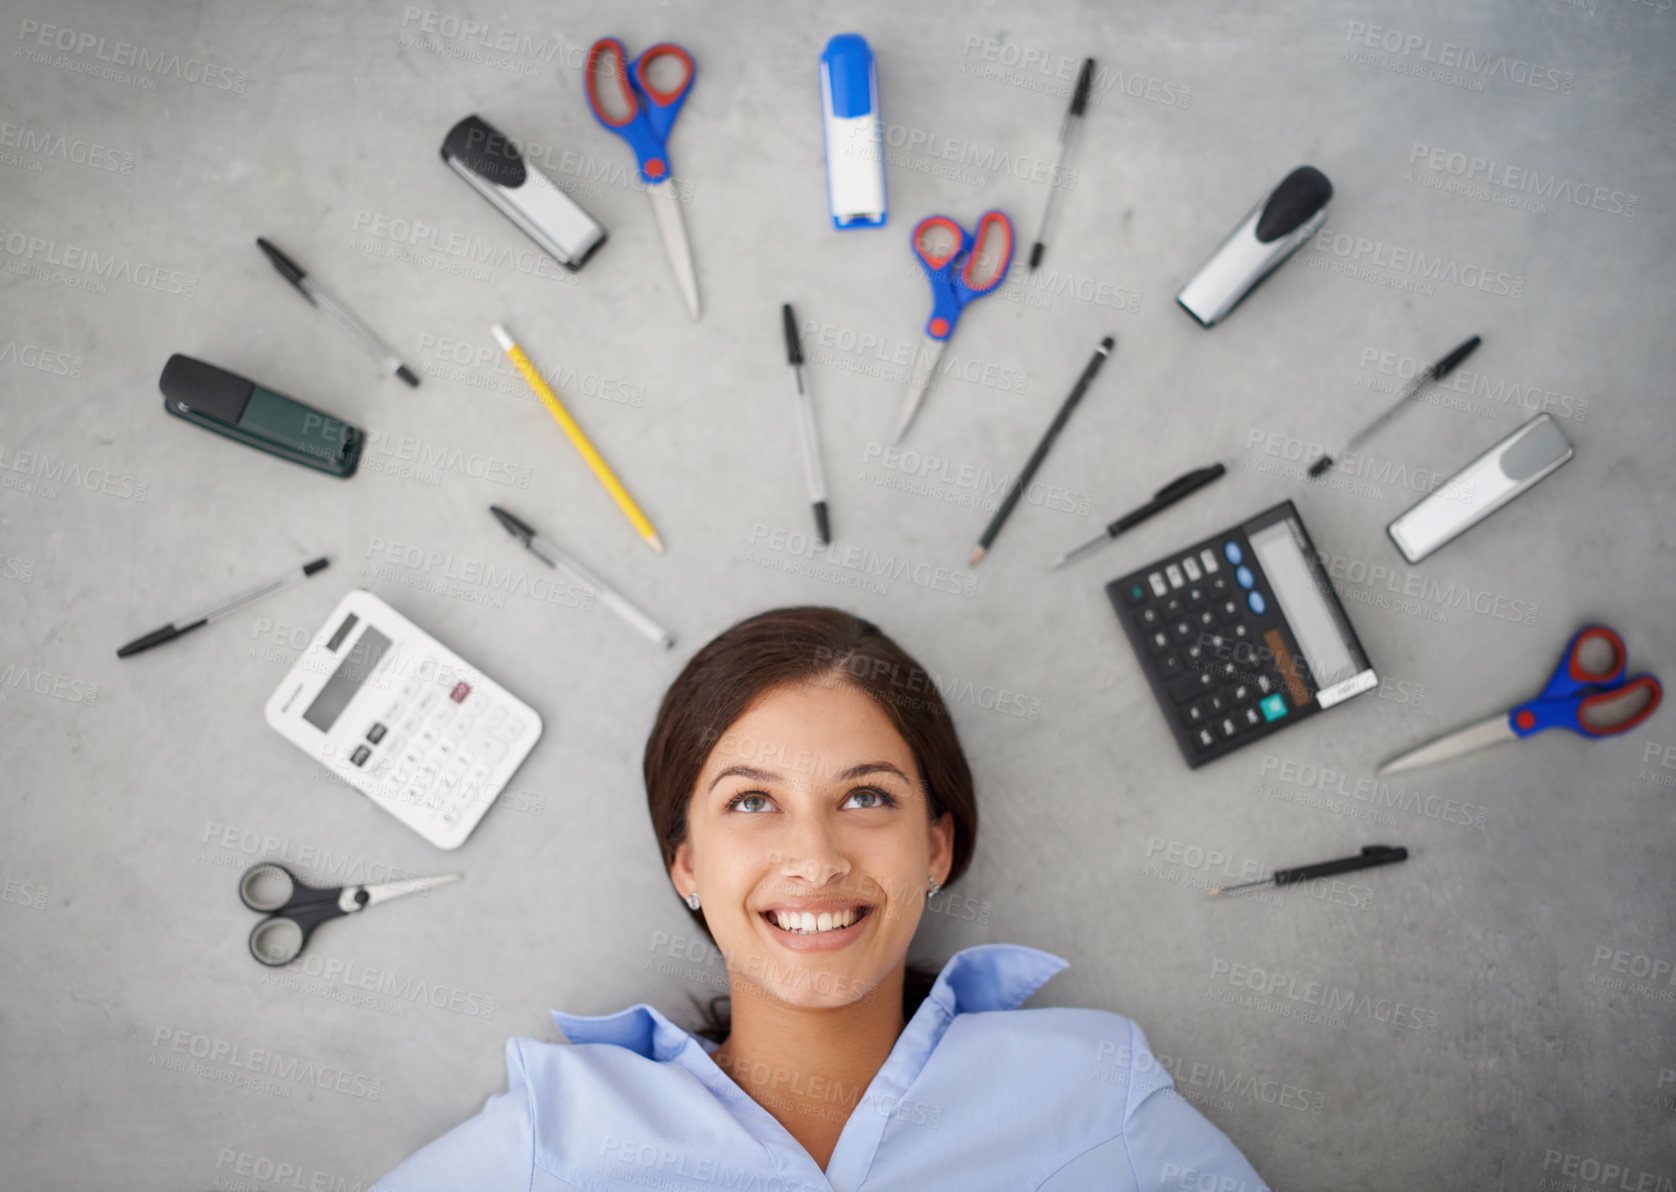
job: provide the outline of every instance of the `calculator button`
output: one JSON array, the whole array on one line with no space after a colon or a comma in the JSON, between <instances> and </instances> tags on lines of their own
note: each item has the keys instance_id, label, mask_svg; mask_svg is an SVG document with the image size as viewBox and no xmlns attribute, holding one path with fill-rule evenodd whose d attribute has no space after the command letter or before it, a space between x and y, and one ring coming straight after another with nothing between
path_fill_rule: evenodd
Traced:
<instances>
[{"instance_id":1,"label":"calculator button","mask_svg":"<svg viewBox=\"0 0 1676 1192\"><path fill-rule=\"evenodd\" d=\"M1251 688L1245 683L1236 684L1230 691L1229 695L1231 702L1237 706L1248 701L1251 696Z\"/></svg>"},{"instance_id":2,"label":"calculator button","mask_svg":"<svg viewBox=\"0 0 1676 1192\"><path fill-rule=\"evenodd\" d=\"M1238 727L1232 717L1225 717L1219 723L1217 727L1223 739L1231 739L1239 732Z\"/></svg>"},{"instance_id":3,"label":"calculator button","mask_svg":"<svg viewBox=\"0 0 1676 1192\"><path fill-rule=\"evenodd\" d=\"M1231 626L1229 632L1235 637L1242 640L1246 639L1249 635L1249 627L1243 622L1237 622Z\"/></svg>"},{"instance_id":4,"label":"calculator button","mask_svg":"<svg viewBox=\"0 0 1676 1192\"><path fill-rule=\"evenodd\" d=\"M1248 594L1248 603L1251 610L1255 615L1263 615L1266 611L1266 602L1261 593L1253 591Z\"/></svg>"},{"instance_id":5,"label":"calculator button","mask_svg":"<svg viewBox=\"0 0 1676 1192\"><path fill-rule=\"evenodd\" d=\"M1235 619L1239 617L1239 605L1237 601L1231 597L1222 601L1218 607L1221 614L1224 618Z\"/></svg>"},{"instance_id":6,"label":"calculator button","mask_svg":"<svg viewBox=\"0 0 1676 1192\"><path fill-rule=\"evenodd\" d=\"M417 678L410 678L403 686L399 693L399 698L404 702L412 699L421 691L421 684Z\"/></svg>"},{"instance_id":7,"label":"calculator button","mask_svg":"<svg viewBox=\"0 0 1676 1192\"><path fill-rule=\"evenodd\" d=\"M456 743L444 737L437 742L434 751L434 755L439 762L446 763L451 760L456 753L458 747Z\"/></svg>"},{"instance_id":8,"label":"calculator button","mask_svg":"<svg viewBox=\"0 0 1676 1192\"><path fill-rule=\"evenodd\" d=\"M1180 704L1196 699L1214 688L1216 684L1213 676L1205 672L1199 672L1186 675L1166 685L1166 689L1171 695L1173 702Z\"/></svg>"},{"instance_id":9,"label":"calculator button","mask_svg":"<svg viewBox=\"0 0 1676 1192\"><path fill-rule=\"evenodd\" d=\"M1216 742L1216 738L1208 727L1203 727L1198 730L1196 737L1196 741L1197 747L1201 750L1207 749L1213 746Z\"/></svg>"},{"instance_id":10,"label":"calculator button","mask_svg":"<svg viewBox=\"0 0 1676 1192\"><path fill-rule=\"evenodd\" d=\"M457 718L448 725L445 731L447 739L459 742L470 732L473 723L470 718L462 716Z\"/></svg>"},{"instance_id":11,"label":"calculator button","mask_svg":"<svg viewBox=\"0 0 1676 1192\"><path fill-rule=\"evenodd\" d=\"M491 764L499 761L506 753L506 746L501 741L490 739L483 742L477 752L482 759Z\"/></svg>"},{"instance_id":12,"label":"calculator button","mask_svg":"<svg viewBox=\"0 0 1676 1192\"><path fill-rule=\"evenodd\" d=\"M1158 572L1149 574L1148 581L1156 598L1166 596L1169 589L1162 574Z\"/></svg>"},{"instance_id":13,"label":"calculator button","mask_svg":"<svg viewBox=\"0 0 1676 1192\"><path fill-rule=\"evenodd\" d=\"M387 728L382 722L375 722L367 731L365 735L368 741L375 745L381 742L387 733Z\"/></svg>"},{"instance_id":14,"label":"calculator button","mask_svg":"<svg viewBox=\"0 0 1676 1192\"><path fill-rule=\"evenodd\" d=\"M1208 713L1203 701L1196 701L1182 710L1182 718L1191 725L1197 726L1207 721Z\"/></svg>"},{"instance_id":15,"label":"calculator button","mask_svg":"<svg viewBox=\"0 0 1676 1192\"><path fill-rule=\"evenodd\" d=\"M1131 606L1143 603L1146 598L1146 589L1141 581L1132 581L1125 590L1125 596L1127 601Z\"/></svg>"},{"instance_id":16,"label":"calculator button","mask_svg":"<svg viewBox=\"0 0 1676 1192\"><path fill-rule=\"evenodd\" d=\"M1154 632L1151 636L1151 646L1154 651L1164 651L1170 648L1170 639L1166 631L1161 629Z\"/></svg>"},{"instance_id":17,"label":"calculator button","mask_svg":"<svg viewBox=\"0 0 1676 1192\"><path fill-rule=\"evenodd\" d=\"M414 711L405 716L398 727L400 732L404 735L410 735L418 729L423 723L423 717L421 713Z\"/></svg>"},{"instance_id":18,"label":"calculator button","mask_svg":"<svg viewBox=\"0 0 1676 1192\"><path fill-rule=\"evenodd\" d=\"M1150 628L1159 624L1160 620L1160 614L1156 607L1149 606L1141 610L1138 619L1144 625Z\"/></svg>"},{"instance_id":19,"label":"calculator button","mask_svg":"<svg viewBox=\"0 0 1676 1192\"><path fill-rule=\"evenodd\" d=\"M1229 563L1237 567L1243 562L1243 552L1236 542L1230 541L1225 544L1223 553Z\"/></svg>"},{"instance_id":20,"label":"calculator button","mask_svg":"<svg viewBox=\"0 0 1676 1192\"><path fill-rule=\"evenodd\" d=\"M1220 715L1228 710L1228 704L1222 693L1217 693L1210 696L1206 703L1208 711L1213 716Z\"/></svg>"},{"instance_id":21,"label":"calculator button","mask_svg":"<svg viewBox=\"0 0 1676 1192\"><path fill-rule=\"evenodd\" d=\"M516 717L509 717L495 730L496 736L503 741L510 742L516 740L524 730L524 722Z\"/></svg>"},{"instance_id":22,"label":"calculator button","mask_svg":"<svg viewBox=\"0 0 1676 1192\"><path fill-rule=\"evenodd\" d=\"M1284 698L1278 692L1270 695L1263 699L1259 705L1266 720L1273 721L1286 715L1287 709Z\"/></svg>"},{"instance_id":23,"label":"calculator button","mask_svg":"<svg viewBox=\"0 0 1676 1192\"><path fill-rule=\"evenodd\" d=\"M1195 632L1192 624L1185 620L1181 620L1174 623L1170 629L1176 642L1184 642L1191 640Z\"/></svg>"},{"instance_id":24,"label":"calculator button","mask_svg":"<svg viewBox=\"0 0 1676 1192\"><path fill-rule=\"evenodd\" d=\"M1196 619L1199 625L1205 629L1209 629L1215 627L1217 623L1215 613L1209 609L1205 609L1200 611Z\"/></svg>"},{"instance_id":25,"label":"calculator button","mask_svg":"<svg viewBox=\"0 0 1676 1192\"><path fill-rule=\"evenodd\" d=\"M1254 587L1255 581L1253 574L1248 567L1241 566L1236 570L1235 577L1240 586L1248 590Z\"/></svg>"},{"instance_id":26,"label":"calculator button","mask_svg":"<svg viewBox=\"0 0 1676 1192\"><path fill-rule=\"evenodd\" d=\"M1230 585L1226 575L1217 575L1210 580L1208 585L1212 593L1218 595L1226 593L1230 590Z\"/></svg>"},{"instance_id":27,"label":"calculator button","mask_svg":"<svg viewBox=\"0 0 1676 1192\"><path fill-rule=\"evenodd\" d=\"M358 767L364 767L367 761L371 756L371 751L365 744L358 744L350 757L351 763Z\"/></svg>"},{"instance_id":28,"label":"calculator button","mask_svg":"<svg viewBox=\"0 0 1676 1192\"><path fill-rule=\"evenodd\" d=\"M1185 595L1186 604L1191 607L1200 603L1205 599L1206 591L1202 586L1194 585L1187 589Z\"/></svg>"},{"instance_id":29,"label":"calculator button","mask_svg":"<svg viewBox=\"0 0 1676 1192\"><path fill-rule=\"evenodd\" d=\"M507 715L505 705L497 704L488 710L483 719L483 727L491 729L501 721Z\"/></svg>"},{"instance_id":30,"label":"calculator button","mask_svg":"<svg viewBox=\"0 0 1676 1192\"><path fill-rule=\"evenodd\" d=\"M1176 564L1168 564L1165 569L1165 572L1170 584L1171 588L1176 589L1181 588L1185 582L1180 569Z\"/></svg>"},{"instance_id":31,"label":"calculator button","mask_svg":"<svg viewBox=\"0 0 1676 1192\"><path fill-rule=\"evenodd\" d=\"M1163 615L1170 618L1178 617L1185 610L1185 603L1181 597L1172 595L1162 605Z\"/></svg>"},{"instance_id":32,"label":"calculator button","mask_svg":"<svg viewBox=\"0 0 1676 1192\"><path fill-rule=\"evenodd\" d=\"M1197 664L1204 655L1204 645L1200 642L1193 642L1186 646L1183 651L1184 659L1191 664Z\"/></svg>"},{"instance_id":33,"label":"calculator button","mask_svg":"<svg viewBox=\"0 0 1676 1192\"><path fill-rule=\"evenodd\" d=\"M436 731L427 725L421 729L414 739L414 749L427 752L433 748L439 739Z\"/></svg>"},{"instance_id":34,"label":"calculator button","mask_svg":"<svg viewBox=\"0 0 1676 1192\"><path fill-rule=\"evenodd\" d=\"M1273 690L1273 683L1269 676L1265 674L1259 674L1255 681L1255 686L1258 692L1263 694L1267 694Z\"/></svg>"},{"instance_id":35,"label":"calculator button","mask_svg":"<svg viewBox=\"0 0 1676 1192\"><path fill-rule=\"evenodd\" d=\"M1214 551L1208 547L1201 550L1199 556L1206 576L1215 574L1219 569Z\"/></svg>"},{"instance_id":36,"label":"calculator button","mask_svg":"<svg viewBox=\"0 0 1676 1192\"><path fill-rule=\"evenodd\" d=\"M1188 556L1181 561L1181 568L1188 581L1195 582L1201 579L1201 571L1195 558Z\"/></svg>"},{"instance_id":37,"label":"calculator button","mask_svg":"<svg viewBox=\"0 0 1676 1192\"><path fill-rule=\"evenodd\" d=\"M415 704L416 709L422 713L427 712L437 704L439 697L436 690L432 689L424 692L418 699Z\"/></svg>"},{"instance_id":38,"label":"calculator button","mask_svg":"<svg viewBox=\"0 0 1676 1192\"><path fill-rule=\"evenodd\" d=\"M457 704L462 703L471 692L472 689L469 684L462 681L456 683L450 694L450 699Z\"/></svg>"},{"instance_id":39,"label":"calculator button","mask_svg":"<svg viewBox=\"0 0 1676 1192\"><path fill-rule=\"evenodd\" d=\"M1263 717L1256 706L1246 706L1241 713L1246 729L1254 728L1265 722Z\"/></svg>"}]
</instances>

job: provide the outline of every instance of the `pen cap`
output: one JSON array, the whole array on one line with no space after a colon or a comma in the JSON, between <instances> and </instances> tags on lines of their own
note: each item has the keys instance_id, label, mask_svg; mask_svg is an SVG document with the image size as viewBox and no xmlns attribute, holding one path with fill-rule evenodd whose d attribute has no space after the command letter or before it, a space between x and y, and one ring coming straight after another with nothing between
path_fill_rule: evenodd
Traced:
<instances>
[{"instance_id":1,"label":"pen cap","mask_svg":"<svg viewBox=\"0 0 1676 1192\"><path fill-rule=\"evenodd\" d=\"M537 169L527 165L515 143L478 116L472 114L458 122L445 137L440 152L445 163L543 249L571 271L578 270L606 239L605 229L579 205Z\"/></svg>"},{"instance_id":2,"label":"pen cap","mask_svg":"<svg viewBox=\"0 0 1676 1192\"><path fill-rule=\"evenodd\" d=\"M884 225L888 217L875 59L863 36L851 33L833 36L820 57L820 68L829 206L835 228Z\"/></svg>"},{"instance_id":3,"label":"pen cap","mask_svg":"<svg viewBox=\"0 0 1676 1192\"><path fill-rule=\"evenodd\" d=\"M1178 303L1207 328L1220 320L1317 230L1325 220L1325 208L1332 195L1332 186L1324 174L1306 164L1295 169L1242 220L1177 296Z\"/></svg>"}]
</instances>

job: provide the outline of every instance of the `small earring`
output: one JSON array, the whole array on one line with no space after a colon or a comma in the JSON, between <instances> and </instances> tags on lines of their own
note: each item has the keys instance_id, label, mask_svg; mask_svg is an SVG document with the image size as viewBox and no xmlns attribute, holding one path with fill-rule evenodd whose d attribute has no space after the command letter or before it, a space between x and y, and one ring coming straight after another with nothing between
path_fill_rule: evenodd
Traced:
<instances>
[{"instance_id":1,"label":"small earring","mask_svg":"<svg viewBox=\"0 0 1676 1192\"><path fill-rule=\"evenodd\" d=\"M700 904L699 895L695 891L688 894L685 900L690 909L695 911L699 909Z\"/></svg>"},{"instance_id":2,"label":"small earring","mask_svg":"<svg viewBox=\"0 0 1676 1192\"><path fill-rule=\"evenodd\" d=\"M929 890L928 897L933 896L940 891L941 885L937 881L934 876L928 877Z\"/></svg>"}]
</instances>

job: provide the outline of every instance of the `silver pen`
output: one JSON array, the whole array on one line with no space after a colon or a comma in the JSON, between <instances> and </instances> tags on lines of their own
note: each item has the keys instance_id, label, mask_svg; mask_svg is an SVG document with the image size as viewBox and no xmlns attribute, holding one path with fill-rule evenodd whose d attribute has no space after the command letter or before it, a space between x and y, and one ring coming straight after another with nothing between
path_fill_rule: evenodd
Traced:
<instances>
[{"instance_id":1,"label":"silver pen","mask_svg":"<svg viewBox=\"0 0 1676 1192\"><path fill-rule=\"evenodd\" d=\"M117 657L123 658L169 641L230 613L247 604L280 589L303 580L326 568L329 562L324 556L304 564L292 567L273 579L217 603L202 611L190 614L129 642L117 649Z\"/></svg>"},{"instance_id":2,"label":"silver pen","mask_svg":"<svg viewBox=\"0 0 1676 1192\"><path fill-rule=\"evenodd\" d=\"M1032 247L1027 269L1032 273L1039 265L1052 231L1074 150L1074 136L1084 116L1091 85L1094 62L1093 58L1085 58L1079 72L1070 106L1062 122L1057 142L1055 160L1048 176L1048 194L1039 233Z\"/></svg>"},{"instance_id":3,"label":"silver pen","mask_svg":"<svg viewBox=\"0 0 1676 1192\"><path fill-rule=\"evenodd\" d=\"M792 369L807 482L817 528L822 545L831 543L825 487L812 399L794 314L790 304L783 304L782 310L788 362Z\"/></svg>"},{"instance_id":4,"label":"silver pen","mask_svg":"<svg viewBox=\"0 0 1676 1192\"><path fill-rule=\"evenodd\" d=\"M562 567L575 575L598 595L603 603L653 642L667 648L674 646L674 635L662 627L595 576L585 567L550 540L539 534L532 527L501 507L491 505L490 510L508 532L521 541L526 548L551 567Z\"/></svg>"},{"instance_id":5,"label":"silver pen","mask_svg":"<svg viewBox=\"0 0 1676 1192\"><path fill-rule=\"evenodd\" d=\"M388 347L381 341L354 315L334 300L310 280L300 266L270 242L260 237L255 241L282 276L297 288L309 302L335 318L346 327L384 364L385 368L413 387L418 387L419 376L404 365Z\"/></svg>"}]
</instances>

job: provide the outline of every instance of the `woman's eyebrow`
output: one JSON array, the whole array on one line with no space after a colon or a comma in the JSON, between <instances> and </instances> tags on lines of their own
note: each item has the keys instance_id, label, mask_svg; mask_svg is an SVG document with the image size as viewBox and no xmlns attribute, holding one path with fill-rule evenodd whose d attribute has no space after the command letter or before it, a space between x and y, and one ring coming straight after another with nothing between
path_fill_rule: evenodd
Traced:
<instances>
[{"instance_id":1,"label":"woman's eyebrow","mask_svg":"<svg viewBox=\"0 0 1676 1192\"><path fill-rule=\"evenodd\" d=\"M733 775L760 782L779 782L784 779L778 772L744 764L727 767L716 775L708 789L712 790L723 780ZM911 780L899 767L886 761L874 761L856 765L832 776L833 781L846 781L872 773L887 773L896 775L911 786Z\"/></svg>"}]
</instances>

